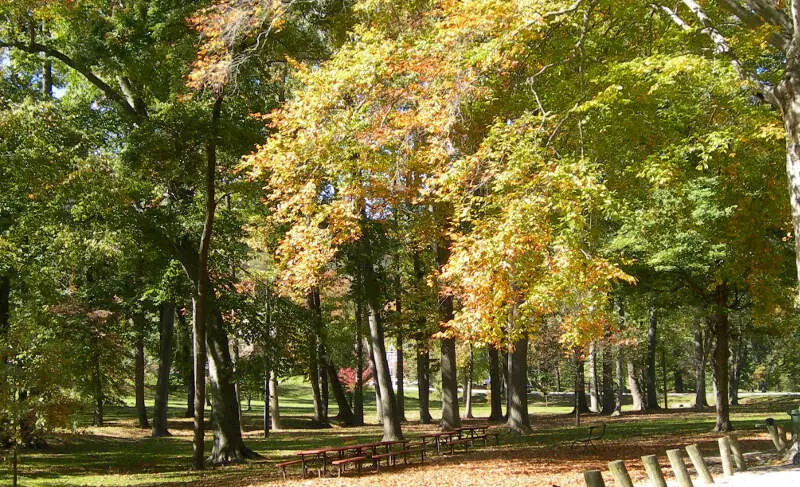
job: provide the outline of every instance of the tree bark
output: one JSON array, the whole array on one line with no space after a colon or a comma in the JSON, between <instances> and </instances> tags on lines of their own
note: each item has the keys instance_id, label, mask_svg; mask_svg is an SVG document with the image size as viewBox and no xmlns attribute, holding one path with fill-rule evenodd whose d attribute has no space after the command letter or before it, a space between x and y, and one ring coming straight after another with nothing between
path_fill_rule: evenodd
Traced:
<instances>
[{"instance_id":1,"label":"tree bark","mask_svg":"<svg viewBox=\"0 0 800 487\"><path fill-rule=\"evenodd\" d=\"M320 340L321 318L320 300L318 291L314 288L307 294L307 305L309 310L311 322L311 332L309 336L308 352L309 356L308 365L309 380L312 388L312 395L314 415L313 420L317 425L326 424L326 419L324 413L323 401L320 384L319 363L319 346Z\"/></svg>"},{"instance_id":2,"label":"tree bark","mask_svg":"<svg viewBox=\"0 0 800 487\"><path fill-rule=\"evenodd\" d=\"M402 331L396 336L396 347L397 351L396 360L396 387L397 409L397 413L401 422L406 422L405 413L404 384L404 371L403 336ZM398 312L399 310L399 303L398 305Z\"/></svg>"},{"instance_id":3,"label":"tree bark","mask_svg":"<svg viewBox=\"0 0 800 487\"><path fill-rule=\"evenodd\" d=\"M420 423L429 425L432 421L429 402L430 392L430 357L428 336L426 336L426 321L424 316L419 316L417 324L417 333L415 334L416 344L417 374L419 405ZM424 273L419 251L413 253L412 259L415 278L419 286L424 286Z\"/></svg>"},{"instance_id":4,"label":"tree bark","mask_svg":"<svg viewBox=\"0 0 800 487\"><path fill-rule=\"evenodd\" d=\"M381 313L382 306L379 299L379 284L374 270L371 251L367 237L363 235L362 240L361 275L363 280L367 307L371 347L376 375L376 384L381 396L380 409L382 414L383 436L383 441L397 440L402 438L401 423L397 411L397 403L392 384L389 366L386 353L383 323Z\"/></svg>"},{"instance_id":5,"label":"tree bark","mask_svg":"<svg viewBox=\"0 0 800 487\"><path fill-rule=\"evenodd\" d=\"M640 412L644 410L644 400L641 386L634 362L631 358L628 358L627 363L628 387L631 392L632 400L632 407L633 411Z\"/></svg>"},{"instance_id":6,"label":"tree bark","mask_svg":"<svg viewBox=\"0 0 800 487\"><path fill-rule=\"evenodd\" d=\"M472 387L473 365L473 354L472 345L468 344L468 360L465 368L464 381L464 389L465 413L464 417L468 419L474 418L472 411Z\"/></svg>"},{"instance_id":7,"label":"tree bark","mask_svg":"<svg viewBox=\"0 0 800 487\"><path fill-rule=\"evenodd\" d=\"M165 302L160 304L159 313L159 354L158 375L156 388L152 430L151 434L153 438L166 436L170 436L167 426L167 421L169 390L169 381L172 362L175 307L174 303Z\"/></svg>"},{"instance_id":8,"label":"tree bark","mask_svg":"<svg viewBox=\"0 0 800 487\"><path fill-rule=\"evenodd\" d=\"M728 389L729 371L729 324L727 306L728 292L727 285L724 281L716 287L713 294L714 299L712 320L715 338L714 353L714 361L716 389L716 419L715 432L726 432L731 430L731 425L729 417Z\"/></svg>"},{"instance_id":9,"label":"tree bark","mask_svg":"<svg viewBox=\"0 0 800 487\"><path fill-rule=\"evenodd\" d=\"M378 383L377 375L377 371L372 341L368 340L369 350L369 361L370 375L372 378L374 384L376 408L376 421L381 424L383 424L383 411L381 394L381 390Z\"/></svg>"},{"instance_id":10,"label":"tree bark","mask_svg":"<svg viewBox=\"0 0 800 487\"><path fill-rule=\"evenodd\" d=\"M263 437L268 439L271 427L270 414L271 386L271 364L267 353L265 349L264 356L263 383L263 397L264 407L262 417L262 423Z\"/></svg>"},{"instance_id":11,"label":"tree bark","mask_svg":"<svg viewBox=\"0 0 800 487\"><path fill-rule=\"evenodd\" d=\"M455 339L454 337L445 337L440 340L441 358L442 404L442 415L440 427L446 430L454 429L460 426L460 421L458 397L457 369ZM453 308L453 296L449 293L439 296L439 323L448 324L454 317ZM436 246L437 267L441 269L449 260L450 254L449 241L443 239ZM443 327L441 331L447 331Z\"/></svg>"},{"instance_id":12,"label":"tree bark","mask_svg":"<svg viewBox=\"0 0 800 487\"><path fill-rule=\"evenodd\" d=\"M509 356L507 352L507 347L502 351L500 353L500 360L502 379L501 384L503 397L505 402L505 413L503 417L504 422L508 420L508 413L510 406L509 381Z\"/></svg>"},{"instance_id":13,"label":"tree bark","mask_svg":"<svg viewBox=\"0 0 800 487\"><path fill-rule=\"evenodd\" d=\"M279 399L278 381L276 372L273 369L270 373L270 410L272 430L281 430Z\"/></svg>"},{"instance_id":14,"label":"tree bark","mask_svg":"<svg viewBox=\"0 0 800 487\"><path fill-rule=\"evenodd\" d=\"M182 377L187 393L187 408L183 416L187 418L194 417L194 391L193 349L191 325L186 321L186 308L181 308L177 310L177 314L179 325L178 333L176 334L177 340L177 348L175 356L175 365Z\"/></svg>"},{"instance_id":15,"label":"tree bark","mask_svg":"<svg viewBox=\"0 0 800 487\"><path fill-rule=\"evenodd\" d=\"M501 385L502 379L499 364L499 351L491 345L487 347L489 367L490 397L490 412L489 421L498 421L503 418L502 407L502 398Z\"/></svg>"},{"instance_id":16,"label":"tree bark","mask_svg":"<svg viewBox=\"0 0 800 487\"><path fill-rule=\"evenodd\" d=\"M395 396L393 390L385 346L382 320L379 311L375 303L368 303L370 333L374 356L377 378L376 382L380 391L383 429L383 441L397 440L402 438L400 418L397 413Z\"/></svg>"},{"instance_id":17,"label":"tree bark","mask_svg":"<svg viewBox=\"0 0 800 487\"><path fill-rule=\"evenodd\" d=\"M323 340L320 340L318 347L318 375L320 383L320 393L323 422L328 424L329 420L329 402L330 397L329 390L329 383L327 377L327 356Z\"/></svg>"},{"instance_id":18,"label":"tree bark","mask_svg":"<svg viewBox=\"0 0 800 487\"><path fill-rule=\"evenodd\" d=\"M330 382L333 393L338 406L339 412L337 417L341 424L347 426L354 426L354 415L347 400L345 392L339 379L336 367L329 359L326 359L326 367L328 379Z\"/></svg>"},{"instance_id":19,"label":"tree bark","mask_svg":"<svg viewBox=\"0 0 800 487\"><path fill-rule=\"evenodd\" d=\"M729 399L731 405L739 405L739 390L741 374L741 370L747 354L746 345L743 338L743 330L739 329L734 339L731 343L731 354L732 362L730 370Z\"/></svg>"},{"instance_id":20,"label":"tree bark","mask_svg":"<svg viewBox=\"0 0 800 487\"><path fill-rule=\"evenodd\" d=\"M614 392L613 367L613 356L611 342L611 332L607 327L604 339L602 342L602 402L601 415L610 415L614 413L616 404Z\"/></svg>"},{"instance_id":21,"label":"tree bark","mask_svg":"<svg viewBox=\"0 0 800 487\"><path fill-rule=\"evenodd\" d=\"M354 426L360 426L364 425L363 388L364 357L362 331L363 325L363 302L359 291L359 295L356 299L355 322L355 343L356 365L356 380L353 397Z\"/></svg>"},{"instance_id":22,"label":"tree bark","mask_svg":"<svg viewBox=\"0 0 800 487\"><path fill-rule=\"evenodd\" d=\"M646 392L646 406L648 410L654 410L660 408L657 395L656 358L657 332L657 316L655 308L651 308L649 315L648 340L646 376L645 386Z\"/></svg>"},{"instance_id":23,"label":"tree bark","mask_svg":"<svg viewBox=\"0 0 800 487\"><path fill-rule=\"evenodd\" d=\"M208 460L214 464L223 464L240 462L250 458L258 458L258 455L244 445L241 430L241 424L238 403L234 385L235 381L227 334L223 327L221 314L217 310L214 315L209 316L206 323L209 378L211 388L212 408L211 414L215 424L214 439L212 450Z\"/></svg>"},{"instance_id":24,"label":"tree bark","mask_svg":"<svg viewBox=\"0 0 800 487\"><path fill-rule=\"evenodd\" d=\"M558 363L557 362L554 368L555 384L555 391L559 393L562 392L561 378L560 373L560 368Z\"/></svg>"},{"instance_id":25,"label":"tree bark","mask_svg":"<svg viewBox=\"0 0 800 487\"><path fill-rule=\"evenodd\" d=\"M94 398L93 424L96 426L104 426L104 395L102 379L100 346L98 338L93 336L94 344L94 349L92 352L92 379Z\"/></svg>"},{"instance_id":26,"label":"tree bark","mask_svg":"<svg viewBox=\"0 0 800 487\"><path fill-rule=\"evenodd\" d=\"M586 394L585 373L585 362L581 358L582 351L580 349L576 349L574 353L574 361L576 373L575 384L575 396L576 398L575 403L580 413L588 413L589 411Z\"/></svg>"},{"instance_id":27,"label":"tree bark","mask_svg":"<svg viewBox=\"0 0 800 487\"><path fill-rule=\"evenodd\" d=\"M433 421L430 412L429 402L430 392L430 357L427 340L417 340L417 372L420 418L421 424L429 424Z\"/></svg>"},{"instance_id":28,"label":"tree bark","mask_svg":"<svg viewBox=\"0 0 800 487\"><path fill-rule=\"evenodd\" d=\"M526 435L531 432L530 421L528 412L527 391L527 358L528 340L527 335L525 335L513 343L512 348L509 352L509 394L510 398L507 424L511 431L521 434Z\"/></svg>"},{"instance_id":29,"label":"tree bark","mask_svg":"<svg viewBox=\"0 0 800 487\"><path fill-rule=\"evenodd\" d=\"M696 383L695 388L695 409L702 409L709 406L706 397L706 369L707 353L705 345L706 341L704 335L702 323L698 322L695 328L693 340L694 342L694 363Z\"/></svg>"},{"instance_id":30,"label":"tree bark","mask_svg":"<svg viewBox=\"0 0 800 487\"><path fill-rule=\"evenodd\" d=\"M615 406L612 415L617 416L622 415L622 407L624 399L624 381L622 348L618 343L615 347L616 356L615 359L616 395Z\"/></svg>"},{"instance_id":31,"label":"tree bark","mask_svg":"<svg viewBox=\"0 0 800 487\"><path fill-rule=\"evenodd\" d=\"M589 392L590 404L589 408L591 412L599 412L600 410L598 392L597 369L597 342L593 340L590 344L590 348L588 366L588 372Z\"/></svg>"},{"instance_id":32,"label":"tree bark","mask_svg":"<svg viewBox=\"0 0 800 487\"><path fill-rule=\"evenodd\" d=\"M135 330L134 348L135 354L134 374L135 378L135 407L137 414L138 427L142 429L146 429L150 428L147 415L147 411L145 403L145 369L144 344L146 320L143 312L138 312L134 314L133 319Z\"/></svg>"}]
</instances>

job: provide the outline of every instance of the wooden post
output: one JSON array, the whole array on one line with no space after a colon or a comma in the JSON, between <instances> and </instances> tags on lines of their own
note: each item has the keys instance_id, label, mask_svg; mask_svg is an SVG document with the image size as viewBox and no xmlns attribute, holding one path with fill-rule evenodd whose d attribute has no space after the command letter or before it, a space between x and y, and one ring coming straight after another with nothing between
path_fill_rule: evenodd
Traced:
<instances>
[{"instance_id":1,"label":"wooden post","mask_svg":"<svg viewBox=\"0 0 800 487\"><path fill-rule=\"evenodd\" d=\"M740 471L746 471L746 465L744 457L740 445L736 436L730 435L728 436L730 443L730 445L736 465L736 468Z\"/></svg>"},{"instance_id":2,"label":"wooden post","mask_svg":"<svg viewBox=\"0 0 800 487\"><path fill-rule=\"evenodd\" d=\"M690 477L682 456L681 450L678 449L666 450L666 453L680 487L694 487Z\"/></svg>"},{"instance_id":3,"label":"wooden post","mask_svg":"<svg viewBox=\"0 0 800 487\"><path fill-rule=\"evenodd\" d=\"M709 471L697 444L693 444L686 447L686 450L698 474L705 484L714 484L714 480Z\"/></svg>"},{"instance_id":4,"label":"wooden post","mask_svg":"<svg viewBox=\"0 0 800 487\"><path fill-rule=\"evenodd\" d=\"M778 452L782 452L785 448L785 445L779 435L778 428L774 425L767 425L767 429L770 436L775 447Z\"/></svg>"},{"instance_id":5,"label":"wooden post","mask_svg":"<svg viewBox=\"0 0 800 487\"><path fill-rule=\"evenodd\" d=\"M724 475L727 476L732 476L734 473L733 467L731 459L731 453L730 442L728 437L722 437L718 438L718 442L723 469Z\"/></svg>"},{"instance_id":6,"label":"wooden post","mask_svg":"<svg viewBox=\"0 0 800 487\"><path fill-rule=\"evenodd\" d=\"M667 485L658 462L656 455L649 455L641 457L641 458L648 476L653 487L667 487Z\"/></svg>"},{"instance_id":7,"label":"wooden post","mask_svg":"<svg viewBox=\"0 0 800 487\"><path fill-rule=\"evenodd\" d=\"M600 471L597 470L584 471L584 477L587 487L605 487L605 485Z\"/></svg>"},{"instance_id":8,"label":"wooden post","mask_svg":"<svg viewBox=\"0 0 800 487\"><path fill-rule=\"evenodd\" d=\"M622 460L616 460L618 461L609 462L608 465L609 470L614 478L614 483L615 487L633 487L632 481Z\"/></svg>"}]
</instances>

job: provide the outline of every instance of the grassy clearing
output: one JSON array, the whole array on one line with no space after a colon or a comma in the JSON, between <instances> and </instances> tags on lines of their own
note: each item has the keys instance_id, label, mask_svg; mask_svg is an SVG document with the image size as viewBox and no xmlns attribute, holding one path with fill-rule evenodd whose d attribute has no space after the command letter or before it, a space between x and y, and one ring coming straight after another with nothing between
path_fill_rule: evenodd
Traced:
<instances>
[{"instance_id":1,"label":"grassy clearing","mask_svg":"<svg viewBox=\"0 0 800 487\"><path fill-rule=\"evenodd\" d=\"M247 444L266 458L249 464L215 468L201 473L189 471L191 451L191 420L182 417L185 403L180 397L172 398L170 421L171 438L152 440L148 431L136 429L133 407L115 407L108 410L107 426L100 428L88 426L88 416L79 419L84 426L77 432L63 432L53 437L49 451L24 451L21 460L21 486L108 486L211 485L225 487L260 485L277 481L278 477L274 464L293 455L298 450L341 443L341 436L358 436L367 441L381 436L380 426L373 424L360 428L332 428L313 429L309 417L311 413L310 388L298 379L281 384L281 401L284 428L265 439L260 436L263 402L253 401L251 410L244 409L244 425ZM570 485L585 468L599 468L612 459L629 459L694 442L711 451L716 447L715 436L709 432L714 424L713 410L698 412L683 407L652 414L626 414L618 418L584 416L584 424L609 422L606 439L600 447L585 450L568 448L566 442L584 434L584 429L574 428L569 396L551 396L546 407L539 397L532 396L534 434L528 437L505 436L500 447L487 448L473 454L431 458L431 464L346 480L347 485L398 485L429 481L430 469L435 469L436 478L450 479L440 485L483 485L477 481L498 478L507 486L521 481L529 485ZM768 416L784 421L786 409L800 405L800 396L744 396L741 406L733 407L733 423L747 450L769 449L770 444L765 435L754 428ZM409 422L403 429L406 436L413 437L435 428L418 424L416 396L407 397L406 411ZM479 422L489 414L487 399L478 395L473 412ZM374 395L367 394L366 421L374 423ZM671 404L688 404L692 399L688 396L672 395ZM6 468L0 474L0 485L10 485L10 471ZM431 409L435 415L441 405L434 399ZM326 479L325 484L337 485L338 480ZM336 414L335 404L331 404L331 417Z\"/></svg>"}]
</instances>

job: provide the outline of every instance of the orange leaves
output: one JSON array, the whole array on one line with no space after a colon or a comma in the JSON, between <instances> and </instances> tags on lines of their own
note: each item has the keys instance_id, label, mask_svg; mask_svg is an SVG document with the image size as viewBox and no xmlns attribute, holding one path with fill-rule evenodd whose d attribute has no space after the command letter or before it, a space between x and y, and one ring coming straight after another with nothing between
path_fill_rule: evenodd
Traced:
<instances>
[{"instance_id":1,"label":"orange leaves","mask_svg":"<svg viewBox=\"0 0 800 487\"><path fill-rule=\"evenodd\" d=\"M196 59L187 78L187 86L193 90L210 89L217 92L234 79L238 68L258 46L258 38L280 29L285 21L284 16L291 3L278 0L218 0L213 5L188 18L187 22L197 30L201 37ZM247 40L256 38L254 47L242 48L238 46L253 44Z\"/></svg>"}]
</instances>

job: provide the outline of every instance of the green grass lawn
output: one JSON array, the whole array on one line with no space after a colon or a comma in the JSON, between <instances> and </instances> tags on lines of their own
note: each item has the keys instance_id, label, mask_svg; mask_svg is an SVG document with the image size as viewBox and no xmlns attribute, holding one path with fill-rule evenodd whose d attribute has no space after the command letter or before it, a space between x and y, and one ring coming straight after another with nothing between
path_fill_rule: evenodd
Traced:
<instances>
[{"instance_id":1,"label":"green grass lawn","mask_svg":"<svg viewBox=\"0 0 800 487\"><path fill-rule=\"evenodd\" d=\"M310 420L312 409L309 386L300 379L293 379L280 384L280 394L283 429L265 439L260 436L263 402L253 400L249 411L243 404L246 443L266 459L241 465L213 468L201 473L189 471L191 452L191 421L182 417L185 407L185 397L171 396L170 421L171 438L150 440L148 431L136 429L134 407L109 407L106 417L107 425L101 428L89 426L89 414L78 417L79 429L74 432L60 432L51 439L51 447L45 451L23 451L20 460L20 486L126 486L195 485L236 486L277 478L274 463L291 456L296 451L313 447L340 444L343 436L358 436L366 441L380 437L381 429L375 422L374 393L367 393L365 417L370 425L360 428L342 428L336 425L322 429L314 429ZM713 409L702 412L673 407L667 412L650 415L630 414L611 419L606 437L610 440L621 439L632 441L708 432L714 425ZM572 410L568 396L549 397L547 407L541 397L532 395L531 411L534 434L528 437L505 436L502 444L517 447L557 445L584 434L585 429L576 429L568 413ZM800 396L744 396L741 406L732 408L733 426L743 433L752 432L756 424L770 415L782 421L787 420L786 409L800 405ZM418 425L417 398L414 388L406 391L406 415L409 422L403 430L411 438L435 427ZM473 413L477 419L488 417L489 409L485 395L475 394ZM10 485L10 465L7 460L0 476L0 485ZM671 395L670 404L689 404L691 396ZM441 404L436 396L431 403L431 412L436 416ZM591 422L600 420L597 415L588 415L583 420ZM335 402L331 402L330 417L336 414ZM206 448L210 450L210 433Z\"/></svg>"}]
</instances>

